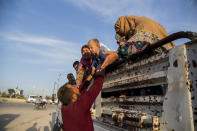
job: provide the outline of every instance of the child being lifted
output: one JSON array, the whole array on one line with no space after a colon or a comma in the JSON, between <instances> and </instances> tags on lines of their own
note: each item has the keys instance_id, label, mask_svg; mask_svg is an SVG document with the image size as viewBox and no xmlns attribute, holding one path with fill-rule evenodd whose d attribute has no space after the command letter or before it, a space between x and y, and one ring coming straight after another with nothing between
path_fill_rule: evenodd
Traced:
<instances>
[{"instance_id":1,"label":"child being lifted","mask_svg":"<svg viewBox=\"0 0 197 131\"><path fill-rule=\"evenodd\" d=\"M98 40L99 39L92 39L88 41L88 45L90 49L91 53L92 51L93 56L92 69L91 74L93 73L94 75L95 71L98 71L102 65L103 63L106 59L106 56L108 56L103 54L104 51L101 49L100 48L100 44Z\"/></svg>"},{"instance_id":2,"label":"child being lifted","mask_svg":"<svg viewBox=\"0 0 197 131\"><path fill-rule=\"evenodd\" d=\"M90 49L90 51L91 51L93 55L92 70L91 72L93 72L90 74L95 73L96 70L100 69L101 66L105 60L106 57L107 56L102 53L104 51L100 50L100 45L98 39L92 39L88 41L88 45Z\"/></svg>"},{"instance_id":3,"label":"child being lifted","mask_svg":"<svg viewBox=\"0 0 197 131\"><path fill-rule=\"evenodd\" d=\"M90 71L94 74L96 70L99 71L100 71L100 69L102 65L104 62L110 64L114 61L113 58L108 57L106 58L107 55L103 54L104 51L100 49L100 45L98 39L92 39L88 41L88 45L90 49L91 53L92 51L93 56L92 71Z\"/></svg>"}]
</instances>

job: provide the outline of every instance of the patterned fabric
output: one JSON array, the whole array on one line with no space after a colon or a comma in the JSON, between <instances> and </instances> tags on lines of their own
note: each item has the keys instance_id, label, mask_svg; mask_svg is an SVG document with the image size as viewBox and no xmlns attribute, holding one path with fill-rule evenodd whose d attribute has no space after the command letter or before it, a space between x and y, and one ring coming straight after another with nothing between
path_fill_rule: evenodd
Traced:
<instances>
[{"instance_id":1,"label":"patterned fabric","mask_svg":"<svg viewBox=\"0 0 197 131\"><path fill-rule=\"evenodd\" d=\"M162 39L169 35L168 34L164 27L155 21L151 19L144 16L140 17L132 15L130 16L123 16L119 17L115 24L115 27L116 33L122 36L126 36L127 40L128 39L133 35L139 34L141 31L144 32L150 32L150 34L154 34L160 38L158 39ZM148 38L148 40L134 38L133 39L137 40L133 42L140 41L145 41L151 43L156 40L157 40L157 37L153 36L152 38L153 38L152 40ZM162 46L167 50L168 50L175 46L176 45L171 42L168 43ZM144 38L146 39L146 37ZM133 41L132 39L131 41ZM149 37L149 34L148 35ZM154 39L155 37L155 40ZM149 41L150 40L152 41Z\"/></svg>"},{"instance_id":2,"label":"patterned fabric","mask_svg":"<svg viewBox=\"0 0 197 131\"><path fill-rule=\"evenodd\" d=\"M90 75L91 71L91 67L89 70L85 70L85 68L81 68L81 69L77 71L76 78L76 85L80 85L85 79L86 81L86 78Z\"/></svg>"},{"instance_id":3,"label":"patterned fabric","mask_svg":"<svg viewBox=\"0 0 197 131\"><path fill-rule=\"evenodd\" d=\"M127 41L128 45L130 45L132 46L129 46L128 51L128 53L131 57L134 54L136 54L143 51L144 50L150 45L148 44L152 44L158 41L159 40L161 39L156 35L149 32L141 31L138 33L137 33L134 35ZM164 47L161 47L154 49L154 53L161 53L166 50Z\"/></svg>"},{"instance_id":4,"label":"patterned fabric","mask_svg":"<svg viewBox=\"0 0 197 131\"><path fill-rule=\"evenodd\" d=\"M130 38L127 42L132 42L143 41L141 42L145 41L149 43L153 43L157 42L160 38L156 35L149 32L141 31L137 33L131 37Z\"/></svg>"},{"instance_id":5,"label":"patterned fabric","mask_svg":"<svg viewBox=\"0 0 197 131\"><path fill-rule=\"evenodd\" d=\"M93 56L91 56L91 58L89 60L85 59L85 55L84 57L83 55L80 61L76 77L76 85L78 85L79 86L87 77L90 73L91 67L93 60Z\"/></svg>"},{"instance_id":6,"label":"patterned fabric","mask_svg":"<svg viewBox=\"0 0 197 131\"><path fill-rule=\"evenodd\" d=\"M148 42L144 41L138 41L134 42L129 42L128 45L128 55L131 56L134 54L137 54L141 52L147 48L149 44Z\"/></svg>"},{"instance_id":7,"label":"patterned fabric","mask_svg":"<svg viewBox=\"0 0 197 131\"><path fill-rule=\"evenodd\" d=\"M128 54L128 44L124 44L126 45L120 46L119 47L117 51L120 58L128 58L129 57Z\"/></svg>"},{"instance_id":8,"label":"patterned fabric","mask_svg":"<svg viewBox=\"0 0 197 131\"><path fill-rule=\"evenodd\" d=\"M86 72L85 68L82 67L82 68L77 71L76 78L76 85L80 85L86 78Z\"/></svg>"},{"instance_id":9,"label":"patterned fabric","mask_svg":"<svg viewBox=\"0 0 197 131\"><path fill-rule=\"evenodd\" d=\"M118 53L121 58L128 58L133 56L131 55L137 54L141 52L146 49L149 45L158 41L159 39L159 37L153 34L148 32L140 31L141 32L137 33L130 38L125 45L118 48ZM155 48L154 53L161 53L166 49L162 47L160 47L156 49Z\"/></svg>"}]
</instances>

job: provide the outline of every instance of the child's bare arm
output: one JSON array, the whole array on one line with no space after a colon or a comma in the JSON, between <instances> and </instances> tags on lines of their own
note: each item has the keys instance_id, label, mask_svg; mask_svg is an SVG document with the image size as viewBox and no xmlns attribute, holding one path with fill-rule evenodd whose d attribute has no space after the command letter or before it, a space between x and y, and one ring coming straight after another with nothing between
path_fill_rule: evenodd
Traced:
<instances>
[{"instance_id":1,"label":"child's bare arm","mask_svg":"<svg viewBox=\"0 0 197 131\"><path fill-rule=\"evenodd\" d=\"M106 55L110 55L114 53L116 53L116 51L104 51L103 54Z\"/></svg>"},{"instance_id":2,"label":"child's bare arm","mask_svg":"<svg viewBox=\"0 0 197 131\"><path fill-rule=\"evenodd\" d=\"M105 60L100 69L101 70L97 70L100 71L104 69L109 65L113 63L116 59L118 59L119 56L118 56L117 52L114 51L114 52L103 52L103 55L105 53L107 56Z\"/></svg>"}]
</instances>

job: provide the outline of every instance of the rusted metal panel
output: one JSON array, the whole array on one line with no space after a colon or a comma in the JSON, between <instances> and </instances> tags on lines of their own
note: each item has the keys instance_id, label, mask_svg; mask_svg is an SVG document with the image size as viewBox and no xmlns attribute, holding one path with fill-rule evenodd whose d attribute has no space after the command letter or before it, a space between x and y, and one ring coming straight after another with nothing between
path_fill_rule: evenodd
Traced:
<instances>
[{"instance_id":1,"label":"rusted metal panel","mask_svg":"<svg viewBox=\"0 0 197 131\"><path fill-rule=\"evenodd\" d=\"M118 109L122 108L120 109L125 109L133 111L138 111L143 112L147 114L150 114L151 115L160 117L162 114L162 106L156 105L127 105L119 104L119 106L117 106L117 104L113 104L109 105L103 105L106 106L102 108L102 111L116 109L116 108ZM125 108L126 107L128 108Z\"/></svg>"},{"instance_id":2,"label":"rusted metal panel","mask_svg":"<svg viewBox=\"0 0 197 131\"><path fill-rule=\"evenodd\" d=\"M168 69L168 76L167 74L168 82L168 90L165 96L165 99L163 104L163 108L164 112L162 114L161 120L160 124L161 130L181 130L183 131L194 130L192 107L191 94L189 90L190 86L190 82L188 77L188 63L186 51L186 46L185 44L176 47L169 52L169 59L170 65Z\"/></svg>"},{"instance_id":3,"label":"rusted metal panel","mask_svg":"<svg viewBox=\"0 0 197 131\"><path fill-rule=\"evenodd\" d=\"M195 130L197 130L197 44L188 43L186 46L186 52L188 60L189 77L190 81L190 88L189 88L191 93L192 107L193 115Z\"/></svg>"},{"instance_id":4,"label":"rusted metal panel","mask_svg":"<svg viewBox=\"0 0 197 131\"><path fill-rule=\"evenodd\" d=\"M141 80L140 82L138 81L132 82L130 83L126 82L128 83L124 83L121 85L111 84L111 87L107 88L103 88L103 92L107 92L118 91L121 89L123 90L130 89L141 88L153 86L159 85L163 85L167 84L167 79L164 75L164 77L153 78L151 79Z\"/></svg>"},{"instance_id":5,"label":"rusted metal panel","mask_svg":"<svg viewBox=\"0 0 197 131\"><path fill-rule=\"evenodd\" d=\"M106 76L105 81L106 83L109 79L109 81L114 79L114 77L117 77L122 74L125 75L127 75L127 73L132 73L137 71L143 69L147 72L148 70L152 70L150 69L144 69L146 68L146 67L150 68L155 65L156 66L160 64L158 63L166 63L164 62L168 61L168 54L164 53L156 55L155 55L147 59L145 59L135 63L130 62L129 60L128 63L123 65L118 65L119 67L119 69L109 73Z\"/></svg>"},{"instance_id":6,"label":"rusted metal panel","mask_svg":"<svg viewBox=\"0 0 197 131\"><path fill-rule=\"evenodd\" d=\"M153 56L149 58L136 63L132 64L128 61L128 63L124 63L124 65L120 65L118 69L119 70L116 70L107 74L105 78L105 82L103 86L104 91L116 90L116 88L140 88L145 87L149 85L150 86L162 84L166 84L167 83L166 76L166 72L167 68L169 65L168 59L168 55L164 53L159 55Z\"/></svg>"},{"instance_id":7,"label":"rusted metal panel","mask_svg":"<svg viewBox=\"0 0 197 131\"><path fill-rule=\"evenodd\" d=\"M140 129L144 128L149 129L153 129L154 127L154 130L158 130L159 123L158 121L158 117L149 115L144 113L135 111L127 110L114 109L111 111L104 110L104 113L103 111L102 115L105 119L107 123L111 123L113 125L120 127L124 127L128 129L132 129L132 127L134 127Z\"/></svg>"},{"instance_id":8,"label":"rusted metal panel","mask_svg":"<svg viewBox=\"0 0 197 131\"><path fill-rule=\"evenodd\" d=\"M115 86L119 86L127 84L141 81L154 79L155 78L161 78L165 76L166 76L166 72L164 71L160 71L152 73L140 74L127 77L121 77L123 78L113 80L109 82L104 83L103 88L107 88Z\"/></svg>"},{"instance_id":9,"label":"rusted metal panel","mask_svg":"<svg viewBox=\"0 0 197 131\"><path fill-rule=\"evenodd\" d=\"M156 96L141 96L133 97L119 98L105 98L107 99L103 98L102 101L102 103L114 103L127 102L131 102L142 103L146 103L150 104L153 103L151 104L156 103L163 103L163 98L162 96L158 96L154 95Z\"/></svg>"}]
</instances>

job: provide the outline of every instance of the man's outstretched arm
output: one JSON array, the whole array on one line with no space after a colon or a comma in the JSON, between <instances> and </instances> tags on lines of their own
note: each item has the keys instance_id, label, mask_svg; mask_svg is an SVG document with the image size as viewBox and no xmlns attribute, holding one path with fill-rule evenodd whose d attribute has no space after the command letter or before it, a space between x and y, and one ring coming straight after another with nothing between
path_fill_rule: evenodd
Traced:
<instances>
[{"instance_id":1,"label":"man's outstretched arm","mask_svg":"<svg viewBox=\"0 0 197 131\"><path fill-rule=\"evenodd\" d=\"M79 90L82 94L82 91L88 87L93 76L90 74L86 79L79 87Z\"/></svg>"},{"instance_id":2,"label":"man's outstretched arm","mask_svg":"<svg viewBox=\"0 0 197 131\"><path fill-rule=\"evenodd\" d=\"M86 103L85 107L87 108L85 109L90 109L93 103L98 95L102 89L103 84L104 80L104 77L100 75L95 77L93 85L91 86L86 95L86 99L87 98L85 103Z\"/></svg>"}]
</instances>

